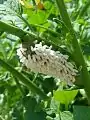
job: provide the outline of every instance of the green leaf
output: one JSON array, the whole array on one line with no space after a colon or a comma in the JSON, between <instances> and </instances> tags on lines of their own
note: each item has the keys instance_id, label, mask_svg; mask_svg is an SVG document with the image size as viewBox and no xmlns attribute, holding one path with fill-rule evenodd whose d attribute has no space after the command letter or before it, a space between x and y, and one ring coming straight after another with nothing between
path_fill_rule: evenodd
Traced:
<instances>
[{"instance_id":1,"label":"green leaf","mask_svg":"<svg viewBox=\"0 0 90 120\"><path fill-rule=\"evenodd\" d=\"M73 120L73 114L72 116L71 112L67 111L65 111L60 114L61 116L61 120Z\"/></svg>"},{"instance_id":2,"label":"green leaf","mask_svg":"<svg viewBox=\"0 0 90 120\"><path fill-rule=\"evenodd\" d=\"M65 0L63 1L67 3L73 1L71 0Z\"/></svg>"},{"instance_id":3,"label":"green leaf","mask_svg":"<svg viewBox=\"0 0 90 120\"><path fill-rule=\"evenodd\" d=\"M63 104L68 104L74 99L77 94L78 90L67 91L61 90L63 91L59 90L57 91L55 91L54 94L54 99L58 101Z\"/></svg>"},{"instance_id":4,"label":"green leaf","mask_svg":"<svg viewBox=\"0 0 90 120\"><path fill-rule=\"evenodd\" d=\"M4 60L8 59L6 58L6 54L5 49L4 49L2 44L0 40L0 52L2 53Z\"/></svg>"},{"instance_id":5,"label":"green leaf","mask_svg":"<svg viewBox=\"0 0 90 120\"><path fill-rule=\"evenodd\" d=\"M47 18L47 15L45 11L37 10L39 11L35 12L37 11L27 10L28 11L24 13L27 13L29 17L28 21L29 19L30 24L44 24L42 23L46 22Z\"/></svg>"},{"instance_id":6,"label":"green leaf","mask_svg":"<svg viewBox=\"0 0 90 120\"><path fill-rule=\"evenodd\" d=\"M25 120L46 120L46 113L43 111L42 110L38 112L36 110L37 103L35 99L28 96L28 98L27 96L24 100L26 110L25 115Z\"/></svg>"},{"instance_id":7,"label":"green leaf","mask_svg":"<svg viewBox=\"0 0 90 120\"><path fill-rule=\"evenodd\" d=\"M74 106L73 111L74 109L74 114L73 112L74 116L74 120L90 120L90 107L88 106Z\"/></svg>"}]
</instances>

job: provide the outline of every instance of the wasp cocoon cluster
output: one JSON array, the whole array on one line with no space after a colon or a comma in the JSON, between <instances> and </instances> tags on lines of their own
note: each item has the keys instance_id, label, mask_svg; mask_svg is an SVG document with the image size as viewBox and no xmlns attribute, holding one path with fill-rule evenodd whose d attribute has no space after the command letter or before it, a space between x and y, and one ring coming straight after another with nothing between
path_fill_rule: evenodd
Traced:
<instances>
[{"instance_id":1,"label":"wasp cocoon cluster","mask_svg":"<svg viewBox=\"0 0 90 120\"><path fill-rule=\"evenodd\" d=\"M34 72L43 73L43 74L58 78L61 80L65 80L67 83L68 84L73 84L71 83L75 82L75 76L77 75L77 71L78 70L74 69L74 65L71 63L67 61L69 56L68 55L64 55L58 51L56 51L52 50L51 45L50 47L46 45L42 45L41 41L39 44L35 44L35 46L23 47L23 45L20 46L17 50L17 55L19 56L20 62L24 65L29 69L30 69ZM29 47L30 49L30 50L28 49Z\"/></svg>"}]
</instances>

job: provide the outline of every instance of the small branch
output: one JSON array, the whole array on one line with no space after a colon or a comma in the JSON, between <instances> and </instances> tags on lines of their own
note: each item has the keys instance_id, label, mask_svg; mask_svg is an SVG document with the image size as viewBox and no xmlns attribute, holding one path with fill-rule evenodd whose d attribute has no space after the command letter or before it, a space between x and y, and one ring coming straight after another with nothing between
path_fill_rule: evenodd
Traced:
<instances>
[{"instance_id":1,"label":"small branch","mask_svg":"<svg viewBox=\"0 0 90 120\"><path fill-rule=\"evenodd\" d=\"M31 26L26 19L21 16L22 15L17 14L18 17L29 27L29 29L33 31L32 27Z\"/></svg>"},{"instance_id":2,"label":"small branch","mask_svg":"<svg viewBox=\"0 0 90 120\"><path fill-rule=\"evenodd\" d=\"M59 33L56 32L52 30L41 25L35 24L30 24L36 27L44 29L53 34L53 35L57 35L59 38Z\"/></svg>"}]
</instances>

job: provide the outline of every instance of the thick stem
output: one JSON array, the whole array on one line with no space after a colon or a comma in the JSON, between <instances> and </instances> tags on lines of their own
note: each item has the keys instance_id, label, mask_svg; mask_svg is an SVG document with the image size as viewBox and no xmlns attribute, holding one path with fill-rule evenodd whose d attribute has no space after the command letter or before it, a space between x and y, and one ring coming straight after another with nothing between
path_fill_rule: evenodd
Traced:
<instances>
[{"instance_id":1,"label":"thick stem","mask_svg":"<svg viewBox=\"0 0 90 120\"><path fill-rule=\"evenodd\" d=\"M21 38L23 38L23 37L26 33L22 30L17 27L11 25L4 22L0 20L0 31L4 31L11 34L15 35Z\"/></svg>"},{"instance_id":2,"label":"thick stem","mask_svg":"<svg viewBox=\"0 0 90 120\"><path fill-rule=\"evenodd\" d=\"M68 29L69 27L69 31L71 35L71 40L73 49L73 53L75 60L76 63L78 67L81 67L81 71L82 79L81 80L85 88L86 93L88 97L89 105L90 103L90 78L87 68L83 55L80 47L78 42L74 31L69 17L66 9L65 4L63 0L56 0L60 13L63 21L67 27Z\"/></svg>"},{"instance_id":3,"label":"thick stem","mask_svg":"<svg viewBox=\"0 0 90 120\"><path fill-rule=\"evenodd\" d=\"M19 28L12 25L6 23L0 20L0 30L1 32L4 31L10 34L14 35L18 37L23 41L21 42L27 42L25 41L33 42L36 38L37 37L33 34L25 31Z\"/></svg>"},{"instance_id":4,"label":"thick stem","mask_svg":"<svg viewBox=\"0 0 90 120\"><path fill-rule=\"evenodd\" d=\"M42 98L47 100L49 97L48 98L44 92L39 89L41 88L39 88L33 83L25 76L21 73L20 73L11 66L2 60L0 58L0 65L2 65L2 67L3 67L12 73L13 77L14 76L20 81L30 90L35 93L36 93Z\"/></svg>"}]
</instances>

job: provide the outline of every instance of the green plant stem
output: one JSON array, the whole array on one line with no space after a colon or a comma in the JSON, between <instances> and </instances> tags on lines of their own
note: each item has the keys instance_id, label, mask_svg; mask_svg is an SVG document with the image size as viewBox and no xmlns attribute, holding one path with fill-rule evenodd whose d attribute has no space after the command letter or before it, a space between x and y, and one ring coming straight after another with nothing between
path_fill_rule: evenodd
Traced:
<instances>
[{"instance_id":1,"label":"green plant stem","mask_svg":"<svg viewBox=\"0 0 90 120\"><path fill-rule=\"evenodd\" d=\"M22 15L17 14L18 17L29 27L29 29L33 31L33 29L26 19L21 16Z\"/></svg>"},{"instance_id":2,"label":"green plant stem","mask_svg":"<svg viewBox=\"0 0 90 120\"><path fill-rule=\"evenodd\" d=\"M58 35L60 34L52 30L41 25L35 24L30 24L36 27L41 28L46 30L54 35L60 36Z\"/></svg>"},{"instance_id":3,"label":"green plant stem","mask_svg":"<svg viewBox=\"0 0 90 120\"><path fill-rule=\"evenodd\" d=\"M65 7L64 2L63 0L56 0L57 4L58 7L63 21L64 23L67 27L67 28L71 29L71 23L69 17L67 13L67 11ZM66 20L66 18L67 18L67 19Z\"/></svg>"},{"instance_id":4,"label":"green plant stem","mask_svg":"<svg viewBox=\"0 0 90 120\"><path fill-rule=\"evenodd\" d=\"M48 41L40 37L37 37L36 35L29 32L27 32L19 28L12 25L6 23L0 20L0 31L2 32L3 31L16 36L20 38L22 42L27 42L31 43L35 40L41 41L45 41L46 43L50 43Z\"/></svg>"},{"instance_id":5,"label":"green plant stem","mask_svg":"<svg viewBox=\"0 0 90 120\"><path fill-rule=\"evenodd\" d=\"M39 88L33 83L25 76L21 73L16 70L11 66L1 59L0 58L0 63L2 66L3 67L12 73L13 77L14 76L20 81L30 90L35 93L36 93L42 98L46 100L50 98L48 97L47 96L44 92L39 89L41 88Z\"/></svg>"},{"instance_id":6,"label":"green plant stem","mask_svg":"<svg viewBox=\"0 0 90 120\"><path fill-rule=\"evenodd\" d=\"M21 38L23 38L23 37L26 33L22 30L16 27L6 23L0 20L0 31L4 31L11 34L15 35Z\"/></svg>"},{"instance_id":7,"label":"green plant stem","mask_svg":"<svg viewBox=\"0 0 90 120\"><path fill-rule=\"evenodd\" d=\"M2 32L3 31L16 36L20 38L23 44L23 42L28 42L32 43L34 40L38 40L39 42L44 41L45 41L45 42L49 47L52 43L52 45L54 48L54 49L58 50L59 47L59 50L67 52L57 44L52 41L50 41L46 39L40 37L38 36L37 38L37 35L30 33L20 29L20 28L14 26L6 23L0 20L0 31Z\"/></svg>"},{"instance_id":8,"label":"green plant stem","mask_svg":"<svg viewBox=\"0 0 90 120\"><path fill-rule=\"evenodd\" d=\"M1 32L4 31L10 34L14 35L18 37L23 41L25 42L26 41L32 41L36 39L36 36L33 34L25 31L19 28L12 25L6 23L0 20L0 30Z\"/></svg>"},{"instance_id":9,"label":"green plant stem","mask_svg":"<svg viewBox=\"0 0 90 120\"><path fill-rule=\"evenodd\" d=\"M73 53L76 64L78 67L81 67L81 71L82 79L81 80L84 86L88 99L88 103L90 104L90 78L87 68L83 55L80 47L78 42L74 31L69 17L65 6L64 0L56 0L57 4L58 7L63 21L67 27L68 29L69 27L69 31L71 35L71 41L73 49Z\"/></svg>"}]
</instances>

